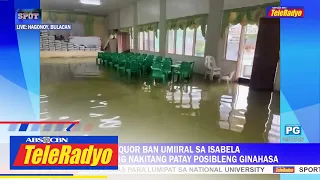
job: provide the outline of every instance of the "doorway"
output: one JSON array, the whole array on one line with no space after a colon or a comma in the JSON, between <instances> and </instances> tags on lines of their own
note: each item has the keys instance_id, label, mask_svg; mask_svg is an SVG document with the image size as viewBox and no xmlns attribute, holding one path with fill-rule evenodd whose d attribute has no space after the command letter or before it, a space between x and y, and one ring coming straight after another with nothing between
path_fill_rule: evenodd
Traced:
<instances>
[{"instance_id":1,"label":"doorway","mask_svg":"<svg viewBox=\"0 0 320 180\"><path fill-rule=\"evenodd\" d=\"M258 25L255 24L243 26L239 24L235 25L230 25L229 27L227 44L226 51L226 60L236 61L237 63L237 70L236 74L237 78L246 80L250 80L252 71L254 57L257 38L258 30Z\"/></svg>"}]
</instances>

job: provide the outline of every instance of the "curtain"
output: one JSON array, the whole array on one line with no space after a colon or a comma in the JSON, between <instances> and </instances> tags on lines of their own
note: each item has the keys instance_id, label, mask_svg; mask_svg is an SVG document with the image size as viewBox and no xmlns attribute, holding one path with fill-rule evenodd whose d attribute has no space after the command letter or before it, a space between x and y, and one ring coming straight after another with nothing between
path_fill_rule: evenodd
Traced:
<instances>
[{"instance_id":1,"label":"curtain","mask_svg":"<svg viewBox=\"0 0 320 180\"><path fill-rule=\"evenodd\" d=\"M151 23L140 25L138 27L138 32L145 32L154 31L155 36L158 37L157 31L158 29L158 22L153 22L155 23ZM129 30L130 32L130 29Z\"/></svg>"},{"instance_id":2,"label":"curtain","mask_svg":"<svg viewBox=\"0 0 320 180\"><path fill-rule=\"evenodd\" d=\"M118 33L120 34L117 34L117 38L118 52L119 53L123 52L122 41L122 33Z\"/></svg>"},{"instance_id":3,"label":"curtain","mask_svg":"<svg viewBox=\"0 0 320 180\"><path fill-rule=\"evenodd\" d=\"M248 24L259 24L259 21L261 17L265 17L266 13L266 8L269 6L279 6L281 2L276 2L274 3L269 3L261 5L256 6L246 7L234 9L229 9L224 11L223 14L222 22L221 27L221 36L224 37L225 35L225 31L231 23L232 26L233 25L239 24L239 23L244 26Z\"/></svg>"},{"instance_id":4,"label":"curtain","mask_svg":"<svg viewBox=\"0 0 320 180\"><path fill-rule=\"evenodd\" d=\"M191 16L180 18L167 20L167 29L170 30L176 30L181 29L183 30L188 28L192 29L197 28L200 26L201 26L201 30L203 37L205 37L206 31L207 19L208 15L206 14L202 14L200 15Z\"/></svg>"},{"instance_id":5,"label":"curtain","mask_svg":"<svg viewBox=\"0 0 320 180\"><path fill-rule=\"evenodd\" d=\"M130 50L130 35L127 31L126 33L122 33L122 41L123 51L126 51Z\"/></svg>"},{"instance_id":6,"label":"curtain","mask_svg":"<svg viewBox=\"0 0 320 180\"><path fill-rule=\"evenodd\" d=\"M118 49L118 53L124 52L130 50L130 39L129 41L130 36L129 33L125 32L120 32L122 33L117 34Z\"/></svg>"}]
</instances>

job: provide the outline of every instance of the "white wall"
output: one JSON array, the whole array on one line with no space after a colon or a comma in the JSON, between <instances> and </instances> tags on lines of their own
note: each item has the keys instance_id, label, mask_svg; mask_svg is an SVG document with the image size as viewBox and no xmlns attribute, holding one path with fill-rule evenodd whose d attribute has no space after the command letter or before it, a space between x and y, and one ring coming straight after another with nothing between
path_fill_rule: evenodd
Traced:
<instances>
[{"instance_id":1,"label":"white wall","mask_svg":"<svg viewBox=\"0 0 320 180\"><path fill-rule=\"evenodd\" d=\"M278 1L279 3L279 0L224 0L224 9L231 9L244 7L253 6L269 3L272 3Z\"/></svg>"},{"instance_id":2,"label":"white wall","mask_svg":"<svg viewBox=\"0 0 320 180\"><path fill-rule=\"evenodd\" d=\"M209 13L209 0L167 0L166 7L167 11L166 14L166 18L168 19L172 19L182 17L190 16L200 14L205 14Z\"/></svg>"},{"instance_id":3,"label":"white wall","mask_svg":"<svg viewBox=\"0 0 320 180\"><path fill-rule=\"evenodd\" d=\"M142 1L138 1L137 8L138 20L138 24L145 24L155 22L159 22L160 20L160 0L140 0Z\"/></svg>"},{"instance_id":4,"label":"white wall","mask_svg":"<svg viewBox=\"0 0 320 180\"><path fill-rule=\"evenodd\" d=\"M120 28L125 28L134 26L134 8L132 4L131 6L124 8L120 10Z\"/></svg>"},{"instance_id":5,"label":"white wall","mask_svg":"<svg viewBox=\"0 0 320 180\"><path fill-rule=\"evenodd\" d=\"M114 11L116 12L113 12L109 14L108 15L107 19L108 23L108 28L111 29L119 29L120 27L120 15L119 11Z\"/></svg>"}]
</instances>

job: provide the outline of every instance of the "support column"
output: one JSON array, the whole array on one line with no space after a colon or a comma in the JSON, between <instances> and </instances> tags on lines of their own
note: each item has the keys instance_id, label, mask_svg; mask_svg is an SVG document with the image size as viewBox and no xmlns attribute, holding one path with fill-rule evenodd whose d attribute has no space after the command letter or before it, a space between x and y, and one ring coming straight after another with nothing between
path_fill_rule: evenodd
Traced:
<instances>
[{"instance_id":1,"label":"support column","mask_svg":"<svg viewBox=\"0 0 320 180\"><path fill-rule=\"evenodd\" d=\"M276 70L279 59L280 43L280 19L276 18L261 18L259 22L259 30L257 38L254 58L253 63L252 72L250 82L250 88L258 90L263 90L274 91L274 83Z\"/></svg>"},{"instance_id":2,"label":"support column","mask_svg":"<svg viewBox=\"0 0 320 180\"><path fill-rule=\"evenodd\" d=\"M209 55L214 57L217 61L217 65L220 66L220 63L218 57L218 52L219 42L221 34L220 32L221 28L221 21L223 13L224 4L224 0L213 0L215 1L210 0L209 3L209 13L207 21L207 29L206 38L205 51L205 55Z\"/></svg>"},{"instance_id":3,"label":"support column","mask_svg":"<svg viewBox=\"0 0 320 180\"><path fill-rule=\"evenodd\" d=\"M134 44L134 52L137 52L135 53L139 52L138 44L139 46L138 37L139 34L138 29L138 4L136 1L133 6L134 11L132 12L134 12L133 15L134 15L133 22L134 32L133 36Z\"/></svg>"},{"instance_id":4,"label":"support column","mask_svg":"<svg viewBox=\"0 0 320 180\"><path fill-rule=\"evenodd\" d=\"M160 0L160 14L159 31L160 29L159 41L160 45L159 46L159 52L160 56L166 56L166 48L167 50L166 42L167 38L166 17L166 0Z\"/></svg>"}]
</instances>

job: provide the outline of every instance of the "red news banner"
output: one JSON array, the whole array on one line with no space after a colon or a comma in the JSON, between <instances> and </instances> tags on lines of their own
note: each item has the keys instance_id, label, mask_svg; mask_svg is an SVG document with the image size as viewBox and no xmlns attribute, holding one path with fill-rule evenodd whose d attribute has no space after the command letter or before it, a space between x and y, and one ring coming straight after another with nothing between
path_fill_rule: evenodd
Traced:
<instances>
[{"instance_id":1,"label":"red news banner","mask_svg":"<svg viewBox=\"0 0 320 180\"><path fill-rule=\"evenodd\" d=\"M118 170L118 138L114 136L89 136L85 137L81 136L56 136L52 137L34 136L12 136L10 139L10 170L35 170L37 169L41 170L50 169L55 170L62 169L66 170L102 169Z\"/></svg>"}]
</instances>

